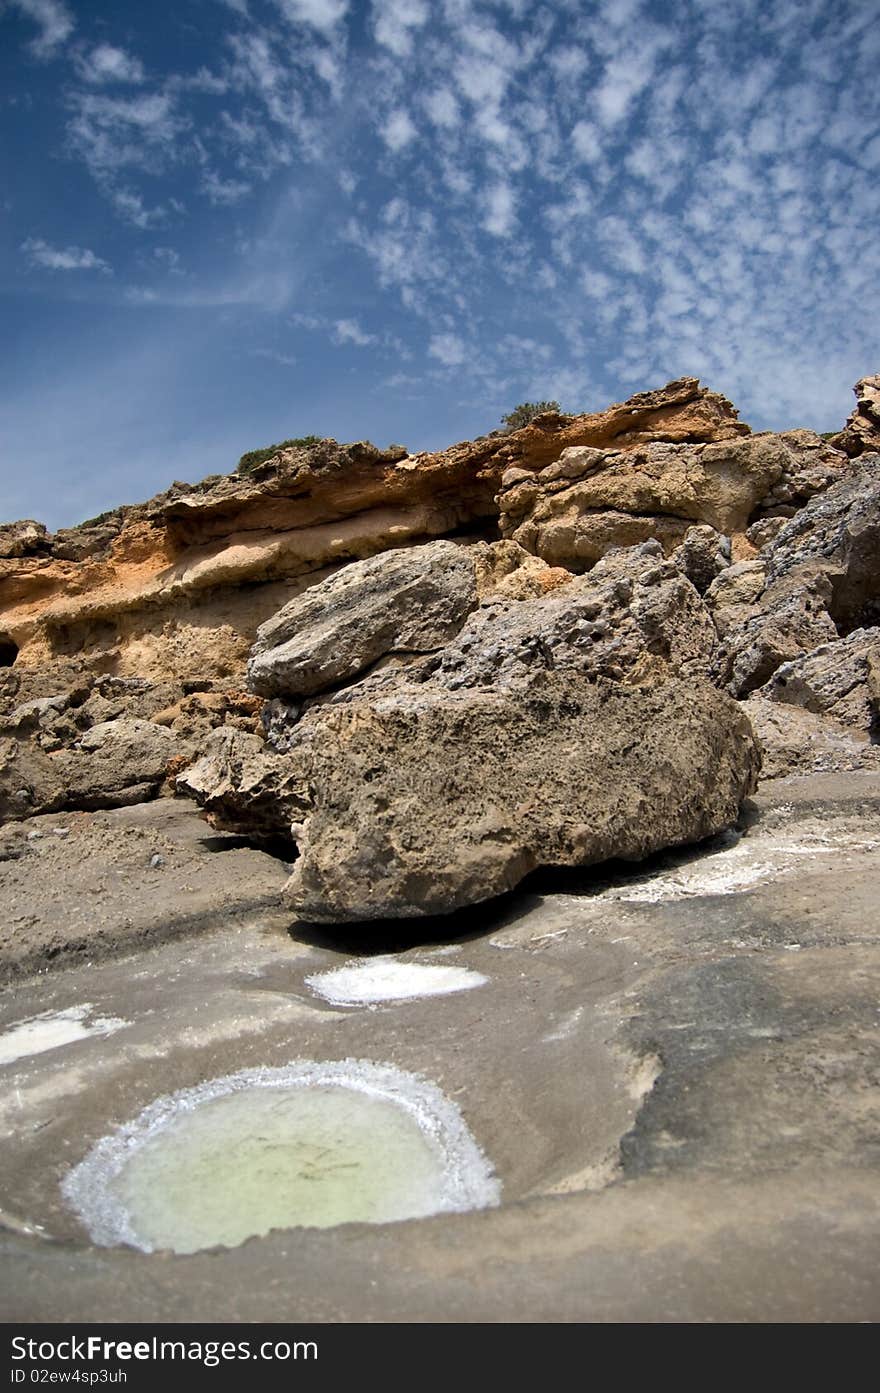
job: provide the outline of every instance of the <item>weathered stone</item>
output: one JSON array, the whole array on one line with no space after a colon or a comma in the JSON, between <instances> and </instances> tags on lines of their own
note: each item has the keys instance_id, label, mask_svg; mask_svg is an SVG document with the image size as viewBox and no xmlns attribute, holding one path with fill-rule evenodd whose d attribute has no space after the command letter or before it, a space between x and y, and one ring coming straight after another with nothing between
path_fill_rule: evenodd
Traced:
<instances>
[{"instance_id":1,"label":"weathered stone","mask_svg":"<svg viewBox=\"0 0 880 1393\"><path fill-rule=\"evenodd\" d=\"M761 744L763 755L761 774L762 780L803 776L812 773L829 773L868 770L880 771L880 746L870 742L865 735L832 719L801 707L772 700L759 690L741 704Z\"/></svg>"},{"instance_id":2,"label":"weathered stone","mask_svg":"<svg viewBox=\"0 0 880 1393\"><path fill-rule=\"evenodd\" d=\"M704 594L718 575L731 565L731 549L730 538L724 536L707 525L690 527L681 544L672 555L672 559L682 572L691 582L700 594Z\"/></svg>"},{"instance_id":3,"label":"weathered stone","mask_svg":"<svg viewBox=\"0 0 880 1393\"><path fill-rule=\"evenodd\" d=\"M737 625L737 615L724 612L711 588L706 598L716 617L724 644L715 666L720 680L734 695L744 696L767 683L777 668L860 627L873 627L880 618L880 465L880 456L869 455L860 460L857 468L808 503L788 521L764 550L762 560L766 567L766 584Z\"/></svg>"},{"instance_id":4,"label":"weathered stone","mask_svg":"<svg viewBox=\"0 0 880 1393\"><path fill-rule=\"evenodd\" d=\"M734 696L742 697L764 685L780 665L838 637L837 629L828 612L831 595L830 583L822 573L800 577L789 577L764 590L750 615L741 626L727 628L716 662L716 671L720 680ZM724 623L724 612L719 610L718 614Z\"/></svg>"},{"instance_id":5,"label":"weathered stone","mask_svg":"<svg viewBox=\"0 0 880 1393\"><path fill-rule=\"evenodd\" d=\"M588 575L569 578L566 584L537 597L511 601L506 596L490 597L468 617L458 634L438 652L407 665L385 667L358 684L338 691L328 700L343 704L365 695L391 692L404 680L410 684L426 682L453 690L513 686L538 669L568 671L593 678L601 676L642 685L671 675L704 676L709 672L717 637L713 622L695 589L672 562L665 559L659 543L653 541L636 548L609 553ZM277 713L270 722L273 731L277 724Z\"/></svg>"},{"instance_id":6,"label":"weathered stone","mask_svg":"<svg viewBox=\"0 0 880 1393\"><path fill-rule=\"evenodd\" d=\"M821 716L828 716L843 726L860 731L865 738L880 733L880 716L876 679L880 661L880 628L856 630L845 638L822 645L801 657L780 666L766 685L756 694L784 704L795 705Z\"/></svg>"},{"instance_id":7,"label":"weathered stone","mask_svg":"<svg viewBox=\"0 0 880 1393\"><path fill-rule=\"evenodd\" d=\"M880 373L860 379L855 385L854 390L857 404L842 431L829 442L854 459L868 451L880 451Z\"/></svg>"},{"instance_id":8,"label":"weathered stone","mask_svg":"<svg viewBox=\"0 0 880 1393\"><path fill-rule=\"evenodd\" d=\"M760 558L737 562L721 571L704 594L704 600L713 612L734 608L744 608L754 605L763 591L766 579L766 565Z\"/></svg>"},{"instance_id":9,"label":"weathered stone","mask_svg":"<svg viewBox=\"0 0 880 1393\"><path fill-rule=\"evenodd\" d=\"M703 444L654 441L628 450L568 449L553 463L530 478L506 475L498 498L501 532L552 564L583 571L612 546L631 545L655 536L668 552L683 542L691 523L705 525L724 535L744 532L755 509L770 509L799 498L802 502L834 481L846 466L844 457L808 432L791 432L784 436L764 434Z\"/></svg>"},{"instance_id":10,"label":"weathered stone","mask_svg":"<svg viewBox=\"0 0 880 1393\"><path fill-rule=\"evenodd\" d=\"M453 691L428 684L311 711L302 720L296 747L287 758L301 773L311 803L295 834L300 854L285 894L300 917L328 923L439 914L501 894L539 866L586 865L612 857L640 858L657 848L703 838L729 824L757 780L759 751L747 721L735 703L705 684L670 681L648 690L586 680L572 673L540 672L507 689Z\"/></svg>"},{"instance_id":11,"label":"weathered stone","mask_svg":"<svg viewBox=\"0 0 880 1393\"><path fill-rule=\"evenodd\" d=\"M812 500L784 526L767 550L769 586L782 577L809 567L824 572L833 586L829 608L841 631L877 623L880 614L880 453L862 456L855 472Z\"/></svg>"},{"instance_id":12,"label":"weathered stone","mask_svg":"<svg viewBox=\"0 0 880 1393\"><path fill-rule=\"evenodd\" d=\"M37 813L53 811L64 806L64 787L58 771L50 757L29 740L0 736L0 822L25 818Z\"/></svg>"},{"instance_id":13,"label":"weathered stone","mask_svg":"<svg viewBox=\"0 0 880 1393\"><path fill-rule=\"evenodd\" d=\"M396 652L425 653L441 648L459 629L478 601L473 551L454 542L438 541L421 547L391 551L347 567L290 602L259 628L248 667L248 684L258 695L304 697L354 679L387 654Z\"/></svg>"},{"instance_id":14,"label":"weathered stone","mask_svg":"<svg viewBox=\"0 0 880 1393\"><path fill-rule=\"evenodd\" d=\"M81 738L77 747L60 751L53 761L64 787L64 807L85 809L123 806L156 796L166 779L170 761L186 749L185 743L179 740L168 730L151 722L129 717L122 718L92 726Z\"/></svg>"},{"instance_id":15,"label":"weathered stone","mask_svg":"<svg viewBox=\"0 0 880 1393\"><path fill-rule=\"evenodd\" d=\"M775 539L792 514L792 510L786 509L785 513L772 514L761 517L746 530L745 538L757 551L761 551Z\"/></svg>"},{"instance_id":16,"label":"weathered stone","mask_svg":"<svg viewBox=\"0 0 880 1393\"><path fill-rule=\"evenodd\" d=\"M298 821L308 807L307 792L301 772L293 762L273 751L256 735L227 727L216 730L205 740L200 757L176 778L176 789L206 809L213 824L221 829L246 830L252 837L290 837L291 824Z\"/></svg>"},{"instance_id":17,"label":"weathered stone","mask_svg":"<svg viewBox=\"0 0 880 1393\"><path fill-rule=\"evenodd\" d=\"M0 524L0 559L4 560L29 556L47 554L51 548L47 528L43 524L30 519Z\"/></svg>"}]
</instances>

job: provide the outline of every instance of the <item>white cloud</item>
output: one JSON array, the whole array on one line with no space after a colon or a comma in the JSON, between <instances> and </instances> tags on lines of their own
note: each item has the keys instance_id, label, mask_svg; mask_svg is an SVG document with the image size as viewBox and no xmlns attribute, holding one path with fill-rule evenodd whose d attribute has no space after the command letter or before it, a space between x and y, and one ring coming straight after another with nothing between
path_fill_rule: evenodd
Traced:
<instances>
[{"instance_id":1,"label":"white cloud","mask_svg":"<svg viewBox=\"0 0 880 1393\"><path fill-rule=\"evenodd\" d=\"M595 125L581 119L573 128L571 132L571 140L578 158L587 163L593 163L601 157L602 151L601 137Z\"/></svg>"},{"instance_id":2,"label":"white cloud","mask_svg":"<svg viewBox=\"0 0 880 1393\"><path fill-rule=\"evenodd\" d=\"M172 154L176 138L189 122L175 111L174 99L167 93L156 92L129 98L119 98L89 93L76 94L73 99L74 115L68 125L68 136L73 150L82 157L96 176L128 166L157 167Z\"/></svg>"},{"instance_id":3,"label":"white cloud","mask_svg":"<svg viewBox=\"0 0 880 1393\"><path fill-rule=\"evenodd\" d=\"M391 112L381 128L382 138L389 149L396 152L402 149L414 140L418 132L406 109L398 108Z\"/></svg>"},{"instance_id":4,"label":"white cloud","mask_svg":"<svg viewBox=\"0 0 880 1393\"><path fill-rule=\"evenodd\" d=\"M485 197L485 215L483 219L483 226L487 232L496 237L508 237L513 230L516 220L516 200L514 192L509 184L499 182L487 191Z\"/></svg>"},{"instance_id":5,"label":"white cloud","mask_svg":"<svg viewBox=\"0 0 880 1393\"><path fill-rule=\"evenodd\" d=\"M461 365L466 359L466 345L460 337L452 333L442 333L431 337L428 350L429 355L448 367Z\"/></svg>"},{"instance_id":6,"label":"white cloud","mask_svg":"<svg viewBox=\"0 0 880 1393\"><path fill-rule=\"evenodd\" d=\"M454 129L460 123L460 111L458 103L453 93L447 88L438 88L428 94L424 100L424 105L430 120L437 127L448 130Z\"/></svg>"},{"instance_id":7,"label":"white cloud","mask_svg":"<svg viewBox=\"0 0 880 1393\"><path fill-rule=\"evenodd\" d=\"M94 47L90 52L77 54L76 65L80 77L89 84L96 85L114 83L138 85L144 82L145 76L143 65L138 58L110 44L103 43Z\"/></svg>"},{"instance_id":8,"label":"white cloud","mask_svg":"<svg viewBox=\"0 0 880 1393\"><path fill-rule=\"evenodd\" d=\"M251 191L252 186L248 182L234 179L224 179L212 169L206 169L203 173L200 187L213 205L227 206L241 202Z\"/></svg>"},{"instance_id":9,"label":"white cloud","mask_svg":"<svg viewBox=\"0 0 880 1393\"><path fill-rule=\"evenodd\" d=\"M258 358L262 358L275 363L280 366L290 368L296 366L297 360L294 356L270 349L264 348L256 348L248 350L248 356Z\"/></svg>"},{"instance_id":10,"label":"white cloud","mask_svg":"<svg viewBox=\"0 0 880 1393\"><path fill-rule=\"evenodd\" d=\"M145 230L154 227L160 227L166 224L174 213L182 212L182 206L171 199L167 205L157 205L151 208L146 205L141 195L128 187L114 187L108 190L108 195L112 204L122 219L132 225Z\"/></svg>"},{"instance_id":11,"label":"white cloud","mask_svg":"<svg viewBox=\"0 0 880 1393\"><path fill-rule=\"evenodd\" d=\"M285 18L295 24L304 24L326 33L334 29L347 14L349 7L349 0L275 0Z\"/></svg>"},{"instance_id":12,"label":"white cloud","mask_svg":"<svg viewBox=\"0 0 880 1393\"><path fill-rule=\"evenodd\" d=\"M107 261L97 256L92 250L75 246L57 249L41 239L30 238L21 244L21 249L27 256L31 264L52 271L96 270L104 274L112 274L112 269Z\"/></svg>"},{"instance_id":13,"label":"white cloud","mask_svg":"<svg viewBox=\"0 0 880 1393\"><path fill-rule=\"evenodd\" d=\"M42 60L53 58L74 30L75 22L67 6L60 0L11 0L11 5L40 27L40 34L30 42L29 47L36 57Z\"/></svg>"},{"instance_id":14,"label":"white cloud","mask_svg":"<svg viewBox=\"0 0 880 1393\"><path fill-rule=\"evenodd\" d=\"M428 21L430 14L426 0L373 0L374 28L377 42L401 58L409 57L413 49L414 37L413 31L422 28Z\"/></svg>"},{"instance_id":15,"label":"white cloud","mask_svg":"<svg viewBox=\"0 0 880 1393\"><path fill-rule=\"evenodd\" d=\"M376 343L375 336L365 332L356 319L340 319L334 323L334 341L339 345L351 344L358 347L365 347Z\"/></svg>"},{"instance_id":16,"label":"white cloud","mask_svg":"<svg viewBox=\"0 0 880 1393\"><path fill-rule=\"evenodd\" d=\"M166 269L169 274L178 275L185 274L181 267L181 261L180 254L173 248L166 246L156 246L153 250L153 259Z\"/></svg>"}]
</instances>

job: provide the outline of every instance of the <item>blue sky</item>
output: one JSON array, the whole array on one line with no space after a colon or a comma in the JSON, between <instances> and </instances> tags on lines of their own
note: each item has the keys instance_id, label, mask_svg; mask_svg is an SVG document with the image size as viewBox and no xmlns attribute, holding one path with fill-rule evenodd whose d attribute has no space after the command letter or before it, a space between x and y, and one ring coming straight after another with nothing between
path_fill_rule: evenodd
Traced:
<instances>
[{"instance_id":1,"label":"blue sky","mask_svg":"<svg viewBox=\"0 0 880 1393\"><path fill-rule=\"evenodd\" d=\"M33 516L57 526L234 465L242 451L291 435L313 433L433 449L489 430L520 400L557 396L568 411L594 409L687 372L729 395L755 428L839 427L849 410L854 379L880 368L880 29L873 0L665 0L156 0L149 6L66 0L0 0L3 193L0 198L3 333L0 337L0 519Z\"/></svg>"}]
</instances>

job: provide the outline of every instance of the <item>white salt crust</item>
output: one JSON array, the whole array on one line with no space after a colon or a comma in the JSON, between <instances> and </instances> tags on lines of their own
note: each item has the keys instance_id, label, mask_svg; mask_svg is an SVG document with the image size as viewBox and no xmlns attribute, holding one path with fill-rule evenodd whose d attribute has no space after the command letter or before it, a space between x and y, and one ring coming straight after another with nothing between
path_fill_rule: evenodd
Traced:
<instances>
[{"instance_id":1,"label":"white salt crust","mask_svg":"<svg viewBox=\"0 0 880 1393\"><path fill-rule=\"evenodd\" d=\"M94 1243L101 1246L129 1245L150 1252L150 1246L135 1232L126 1209L114 1192L113 1182L139 1149L185 1112L238 1091L337 1086L401 1107L442 1154L443 1172L433 1213L458 1212L498 1206L502 1189L486 1157L473 1138L457 1106L431 1081L388 1065L354 1058L338 1061L297 1060L279 1068L257 1067L208 1081L196 1087L158 1098L132 1120L97 1142L84 1159L62 1180L61 1191L66 1201L84 1223Z\"/></svg>"},{"instance_id":2,"label":"white salt crust","mask_svg":"<svg viewBox=\"0 0 880 1393\"><path fill-rule=\"evenodd\" d=\"M365 1005L396 1001L405 1001L468 990L484 985L488 980L483 974L461 967L402 962L392 956L378 956L366 960L348 963L339 968L307 976L305 982L318 995L333 1005Z\"/></svg>"}]
</instances>

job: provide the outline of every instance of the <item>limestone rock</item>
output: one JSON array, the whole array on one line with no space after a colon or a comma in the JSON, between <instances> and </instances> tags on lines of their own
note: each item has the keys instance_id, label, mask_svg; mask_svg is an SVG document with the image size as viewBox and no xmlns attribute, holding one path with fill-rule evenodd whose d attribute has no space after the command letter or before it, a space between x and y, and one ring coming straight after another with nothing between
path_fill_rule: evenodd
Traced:
<instances>
[{"instance_id":1,"label":"limestone rock","mask_svg":"<svg viewBox=\"0 0 880 1393\"><path fill-rule=\"evenodd\" d=\"M804 500L837 479L846 465L844 457L807 432L792 432L785 436L765 434L701 444L654 441L627 450L565 449L559 459L530 478L505 474L498 498L501 532L550 563L584 571L612 546L631 545L653 536L660 540L667 552L682 544L691 524L707 525L723 535L744 532L756 510L777 508L783 501Z\"/></svg>"},{"instance_id":2,"label":"limestone rock","mask_svg":"<svg viewBox=\"0 0 880 1393\"><path fill-rule=\"evenodd\" d=\"M176 780L177 791L193 799L208 812L212 824L222 829L245 830L252 836L268 838L281 837L290 839L292 823L297 823L308 807L307 792L301 771L291 761L269 749L260 737L231 728L217 729L204 742L201 755Z\"/></svg>"},{"instance_id":3,"label":"limestone rock","mask_svg":"<svg viewBox=\"0 0 880 1393\"><path fill-rule=\"evenodd\" d=\"M764 550L761 561L766 567L766 584L737 626L731 613L724 614L710 588L707 599L719 622L724 644L716 662L719 679L735 696L744 696L767 683L777 668L860 627L874 627L880 618L880 476L880 455L865 455L853 471L807 503L782 528Z\"/></svg>"},{"instance_id":4,"label":"limestone rock","mask_svg":"<svg viewBox=\"0 0 880 1393\"><path fill-rule=\"evenodd\" d=\"M477 604L477 586L472 551L454 542L438 541L420 547L393 551L350 565L287 604L258 630L247 671L250 688L261 696L308 696L357 677L382 657L393 652L423 653L438 649L456 633Z\"/></svg>"},{"instance_id":5,"label":"limestone rock","mask_svg":"<svg viewBox=\"0 0 880 1393\"><path fill-rule=\"evenodd\" d=\"M0 559L5 560L49 553L50 545L47 529L43 524L30 519L26 519L0 525Z\"/></svg>"},{"instance_id":6,"label":"limestone rock","mask_svg":"<svg viewBox=\"0 0 880 1393\"><path fill-rule=\"evenodd\" d=\"M716 662L716 671L721 682L734 696L742 697L764 685L781 665L837 638L838 631L829 613L832 591L827 578L821 573L807 576L790 577L765 588L749 616L741 626L728 626ZM732 616L719 614L723 625Z\"/></svg>"},{"instance_id":7,"label":"limestone rock","mask_svg":"<svg viewBox=\"0 0 880 1393\"><path fill-rule=\"evenodd\" d=\"M681 544L672 555L672 559L682 572L691 582L700 594L704 594L719 574L731 566L731 549L730 538L724 536L709 526L703 525L689 528Z\"/></svg>"},{"instance_id":8,"label":"limestone rock","mask_svg":"<svg viewBox=\"0 0 880 1393\"><path fill-rule=\"evenodd\" d=\"M301 918L332 923L444 913L507 891L538 866L587 865L613 857L640 858L660 847L701 839L730 824L757 779L759 752L748 722L736 704L706 684L671 681L646 690L546 670L506 689L452 691L427 684L307 712L290 757L309 790L310 805L297 832L299 856L285 894Z\"/></svg>"},{"instance_id":9,"label":"limestone rock","mask_svg":"<svg viewBox=\"0 0 880 1393\"><path fill-rule=\"evenodd\" d=\"M77 747L59 752L54 762L65 787L65 806L75 808L104 808L127 805L156 795L167 777L169 762L185 748L170 731L151 722L126 716L94 726L83 735Z\"/></svg>"},{"instance_id":10,"label":"limestone rock","mask_svg":"<svg viewBox=\"0 0 880 1393\"><path fill-rule=\"evenodd\" d=\"M760 518L747 529L745 535L746 540L759 552L765 548L776 538L788 519L792 515L791 510L786 509L784 513L769 514Z\"/></svg>"},{"instance_id":11,"label":"limestone rock","mask_svg":"<svg viewBox=\"0 0 880 1393\"><path fill-rule=\"evenodd\" d=\"M435 653L405 664L385 666L356 684L341 688L323 700L336 705L393 692L401 683L441 685L450 691L514 686L541 670L571 672L594 679L601 676L638 685L676 675L705 677L710 669L717 637L714 625L696 590L672 562L665 559L660 544L654 541L635 548L609 553L587 576L569 577L567 583L530 598L510 600L503 591L488 594L449 642ZM299 714L284 703L265 712L270 745L288 749L291 730Z\"/></svg>"},{"instance_id":12,"label":"limestone rock","mask_svg":"<svg viewBox=\"0 0 880 1393\"><path fill-rule=\"evenodd\" d=\"M811 501L784 526L768 548L768 586L783 577L808 567L820 570L830 579L833 592L829 608L837 622L844 630L876 623L880 614L880 454L867 454L860 459L854 472Z\"/></svg>"},{"instance_id":13,"label":"limestone rock","mask_svg":"<svg viewBox=\"0 0 880 1393\"><path fill-rule=\"evenodd\" d=\"M880 373L860 379L855 385L854 390L857 404L842 431L831 439L831 443L853 459L869 451L880 451Z\"/></svg>"},{"instance_id":14,"label":"limestone rock","mask_svg":"<svg viewBox=\"0 0 880 1393\"><path fill-rule=\"evenodd\" d=\"M0 645L0 662L47 671L78 653L93 671L163 680L239 681L257 628L312 583L350 561L461 531L495 533L496 497L503 472L519 467L530 474L552 463L568 445L626 450L650 440L707 441L734 439L748 431L726 399L701 387L696 379L682 379L595 413L579 416L546 416L509 435L494 435L411 456L399 446L382 451L364 441L345 446L333 440L282 450L247 474L214 475L198 484L177 483L147 503L117 509L49 538L42 529L25 546L17 532L4 553L0 537L0 642L10 645L8 658ZM642 524L627 540L640 541L649 535Z\"/></svg>"},{"instance_id":15,"label":"limestone rock","mask_svg":"<svg viewBox=\"0 0 880 1393\"><path fill-rule=\"evenodd\" d=\"M30 741L0 735L0 823L26 818L38 813L54 811L64 806L64 787L59 773L50 757Z\"/></svg>"},{"instance_id":16,"label":"limestone rock","mask_svg":"<svg viewBox=\"0 0 880 1393\"><path fill-rule=\"evenodd\" d=\"M794 705L818 715L830 717L840 725L861 732L864 739L880 734L880 704L878 700L877 675L880 670L880 628L856 630L846 637L820 646L796 660L781 665L767 684L755 694L777 702Z\"/></svg>"},{"instance_id":17,"label":"limestone rock","mask_svg":"<svg viewBox=\"0 0 880 1393\"><path fill-rule=\"evenodd\" d=\"M763 755L761 780L788 777L800 777L806 774L871 770L880 771L880 745L873 744L861 733L834 720L797 706L770 699L759 690L741 704L761 744Z\"/></svg>"}]
</instances>

